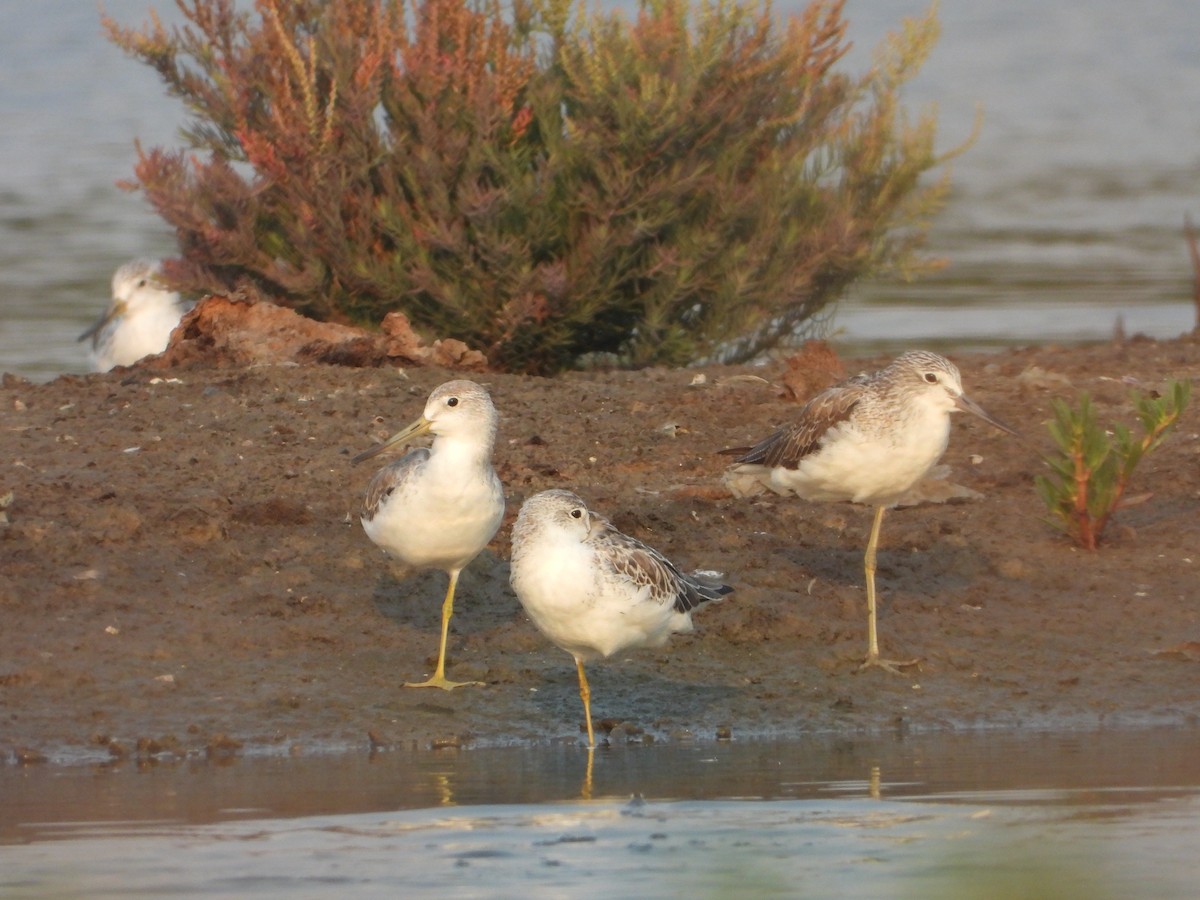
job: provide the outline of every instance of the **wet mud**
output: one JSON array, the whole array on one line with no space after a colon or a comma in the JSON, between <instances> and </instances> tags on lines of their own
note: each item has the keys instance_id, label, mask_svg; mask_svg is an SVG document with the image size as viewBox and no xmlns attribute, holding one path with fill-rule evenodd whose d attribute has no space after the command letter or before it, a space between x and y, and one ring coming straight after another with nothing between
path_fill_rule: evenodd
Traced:
<instances>
[{"instance_id":1,"label":"wet mud","mask_svg":"<svg viewBox=\"0 0 1200 900\"><path fill-rule=\"evenodd\" d=\"M879 550L880 638L884 655L923 660L903 676L856 669L867 647L862 557L871 523L869 509L772 497L734 498L724 484L722 448L744 446L788 420L805 376L801 366L577 373L550 379L481 373L502 416L495 460L509 498L505 522L492 545L462 574L451 635L448 676L486 684L450 692L402 688L433 669L445 574L407 572L390 564L363 534L356 512L374 463L352 468L350 457L417 417L431 388L456 375L445 369L298 365L145 367L36 385L6 375L0 388L0 497L10 494L0 531L0 754L9 762L280 752L299 754L384 747L475 746L578 739L582 715L572 660L535 632L508 586L509 533L522 499L548 487L565 487L683 567L722 571L736 593L697 612L695 634L589 667L594 712L622 741L976 728L1081 728L1195 724L1200 716L1200 421L1191 409L1163 446L1143 461L1100 550L1080 550L1048 524L1032 478L1043 469L1052 399L1090 392L1102 421L1133 423L1128 391L1160 389L1169 378L1200 378L1200 343L1183 339L1068 348L1046 347L955 357L970 396L1024 435L1016 440L971 417L956 416L945 463L949 482L981 496L940 498L886 515ZM877 368L886 358L841 360L849 372Z\"/></svg>"}]
</instances>

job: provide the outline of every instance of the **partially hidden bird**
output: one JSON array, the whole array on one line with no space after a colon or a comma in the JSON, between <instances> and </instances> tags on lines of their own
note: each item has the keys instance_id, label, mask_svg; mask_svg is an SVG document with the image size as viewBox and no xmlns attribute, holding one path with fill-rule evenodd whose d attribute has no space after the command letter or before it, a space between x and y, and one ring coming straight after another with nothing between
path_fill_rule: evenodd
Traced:
<instances>
[{"instance_id":1,"label":"partially hidden bird","mask_svg":"<svg viewBox=\"0 0 1200 900\"><path fill-rule=\"evenodd\" d=\"M178 293L167 288L162 281L161 264L156 261L140 259L121 265L113 275L111 300L99 318L79 336L78 341L92 340L89 355L91 368L98 372L105 372L117 366L128 366L147 356L163 352L168 346L170 335L190 307Z\"/></svg>"},{"instance_id":2,"label":"partially hidden bird","mask_svg":"<svg viewBox=\"0 0 1200 900\"><path fill-rule=\"evenodd\" d=\"M440 641L435 671L427 681L406 683L406 687L435 687L447 690L478 682L448 681L445 671L448 634L460 573L494 537L503 519L505 504L503 488L491 461L499 416L486 388L467 380L453 380L433 389L420 418L382 443L357 455L351 462L360 463L393 446L425 434L433 434L431 447L413 449L377 472L368 485L359 518L368 537L389 556L413 568L437 568L446 572L450 581L442 604Z\"/></svg>"}]
</instances>

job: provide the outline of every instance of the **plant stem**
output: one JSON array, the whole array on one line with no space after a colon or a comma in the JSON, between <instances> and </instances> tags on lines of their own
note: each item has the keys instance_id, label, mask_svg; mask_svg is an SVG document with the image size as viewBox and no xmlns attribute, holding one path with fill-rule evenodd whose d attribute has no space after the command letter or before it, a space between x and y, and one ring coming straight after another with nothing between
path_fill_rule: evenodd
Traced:
<instances>
[{"instance_id":1,"label":"plant stem","mask_svg":"<svg viewBox=\"0 0 1200 900\"><path fill-rule=\"evenodd\" d=\"M1096 535L1101 528L1093 529L1093 524L1088 509L1089 485L1091 472L1085 464L1082 450L1075 450L1075 514L1078 524L1079 538L1085 549L1096 550Z\"/></svg>"}]
</instances>

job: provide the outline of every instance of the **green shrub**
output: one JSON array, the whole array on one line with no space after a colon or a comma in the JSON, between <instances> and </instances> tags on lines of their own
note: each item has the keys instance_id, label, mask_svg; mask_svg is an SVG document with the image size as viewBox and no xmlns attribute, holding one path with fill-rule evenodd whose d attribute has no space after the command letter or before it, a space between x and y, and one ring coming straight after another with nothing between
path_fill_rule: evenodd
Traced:
<instances>
[{"instance_id":1,"label":"green shrub","mask_svg":"<svg viewBox=\"0 0 1200 900\"><path fill-rule=\"evenodd\" d=\"M854 78L835 69L848 47L842 2L817 2L781 26L766 0L645 0L633 21L613 12L585 12L576 0L396 0L257 0L255 12L238 11L232 0L176 0L189 25L168 30L155 18L138 31L104 19L110 39L155 70L190 112L185 149L140 148L133 183L177 233L181 257L167 268L181 289L258 294L317 318L371 324L400 309L427 338L456 337L485 352L498 368L550 373L592 354L626 366L746 359L803 335L812 318L856 279L885 270L907 274L929 263L920 256L928 218L944 198L947 175L925 185L920 176L944 161L933 153L934 120L929 113L910 124L899 109L899 91L924 60L939 31L933 10L886 40L867 74Z\"/></svg>"},{"instance_id":2,"label":"green shrub","mask_svg":"<svg viewBox=\"0 0 1200 900\"><path fill-rule=\"evenodd\" d=\"M1078 412L1061 400L1054 400L1055 420L1047 424L1058 451L1045 459L1053 474L1035 476L1036 488L1051 515L1051 521L1087 549L1095 549L1103 531L1115 511L1119 508L1129 480L1142 457L1159 446L1185 409L1190 395L1190 382L1172 381L1163 397L1134 393L1133 401L1143 434L1135 440L1128 428L1119 424L1113 427L1112 436L1096 421L1089 396L1082 394Z\"/></svg>"}]
</instances>

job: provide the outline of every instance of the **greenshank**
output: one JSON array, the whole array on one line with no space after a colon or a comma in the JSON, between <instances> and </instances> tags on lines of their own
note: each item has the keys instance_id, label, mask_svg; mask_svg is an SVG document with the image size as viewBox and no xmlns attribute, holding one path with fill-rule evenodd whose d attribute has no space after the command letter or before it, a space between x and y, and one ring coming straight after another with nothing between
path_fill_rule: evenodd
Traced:
<instances>
[{"instance_id":1,"label":"greenshank","mask_svg":"<svg viewBox=\"0 0 1200 900\"><path fill-rule=\"evenodd\" d=\"M490 542L501 524L504 512L503 488L491 462L498 416L487 390L472 381L456 380L440 385L430 394L422 416L384 442L352 458L358 464L392 446L427 433L434 435L431 447L412 450L378 471L369 483L361 511L360 521L368 537L390 556L414 568L436 568L447 572L449 583L442 607L440 642L435 672L427 681L405 684L409 687L436 687L448 690L476 682L451 682L445 676L447 638L459 576L464 567Z\"/></svg>"},{"instance_id":2,"label":"greenshank","mask_svg":"<svg viewBox=\"0 0 1200 900\"><path fill-rule=\"evenodd\" d=\"M511 585L533 623L550 641L574 657L585 714L589 749L595 746L585 663L626 649L663 646L671 634L692 631L691 612L698 606L732 592L732 588L702 574L686 575L654 549L616 529L606 518L589 509L582 499L567 490L547 490L524 501L514 526L512 541Z\"/></svg>"},{"instance_id":3,"label":"greenshank","mask_svg":"<svg viewBox=\"0 0 1200 900\"><path fill-rule=\"evenodd\" d=\"M898 661L881 658L877 634L875 576L877 546L883 514L931 470L948 446L951 412L967 411L1010 435L1017 433L985 411L964 393L958 368L942 356L926 351L906 352L878 373L859 375L823 391L803 406L795 420L751 448L722 451L739 455L731 471L754 478L771 491L817 501L846 501L874 506L875 512L864 560L868 611L868 655L860 668L879 667L895 673L921 660Z\"/></svg>"}]
</instances>

